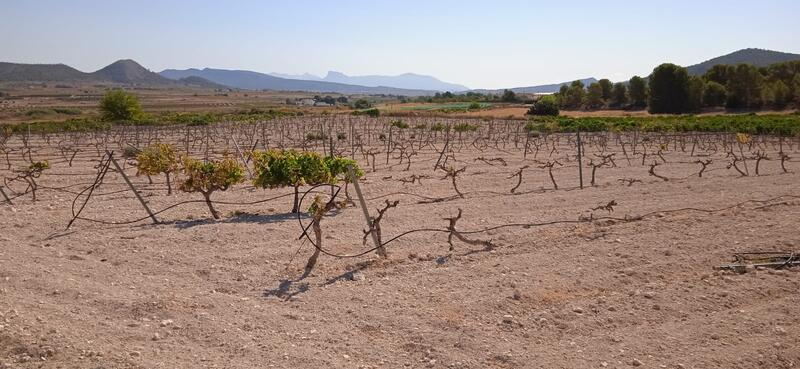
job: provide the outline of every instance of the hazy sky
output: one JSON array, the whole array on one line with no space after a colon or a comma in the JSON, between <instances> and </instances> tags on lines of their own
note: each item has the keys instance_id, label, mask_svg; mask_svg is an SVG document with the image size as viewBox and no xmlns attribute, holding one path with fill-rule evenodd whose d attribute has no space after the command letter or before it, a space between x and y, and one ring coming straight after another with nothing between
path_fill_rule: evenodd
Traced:
<instances>
[{"instance_id":1,"label":"hazy sky","mask_svg":"<svg viewBox=\"0 0 800 369\"><path fill-rule=\"evenodd\" d=\"M0 61L32 63L64 63L85 71L93 71L119 59L130 58L155 71L170 68L209 67L298 74L308 72L322 76L330 69L352 75L416 73L432 75L446 81L464 84L472 88L499 88L551 83L593 76L621 80L635 74L646 75L661 61L688 65L750 46L800 54L800 0L733 1L729 0L614 1L470 1L466 0L322 1L254 1L152 0L124 1L102 0L0 0Z\"/></svg>"}]
</instances>

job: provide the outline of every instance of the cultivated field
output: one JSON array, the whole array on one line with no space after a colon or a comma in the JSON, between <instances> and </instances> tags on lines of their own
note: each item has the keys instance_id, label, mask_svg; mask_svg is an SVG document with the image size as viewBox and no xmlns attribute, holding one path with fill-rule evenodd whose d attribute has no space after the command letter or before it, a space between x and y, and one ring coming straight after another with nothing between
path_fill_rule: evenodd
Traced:
<instances>
[{"instance_id":1,"label":"cultivated field","mask_svg":"<svg viewBox=\"0 0 800 369\"><path fill-rule=\"evenodd\" d=\"M13 204L0 203L0 368L628 368L788 368L800 365L800 273L796 270L752 270L742 275L713 269L730 261L734 253L754 251L800 251L800 138L723 133L582 133L581 156L584 189L580 189L577 136L573 133L527 133L520 121L406 118L407 129L380 118L333 116L286 118L247 124L225 123L204 126L116 127L110 131L0 137L0 183ZM291 214L292 188L262 190L247 183L213 194L222 219L214 221L200 195L177 192L168 196L164 177L137 176L129 151L163 141L198 159L228 156L250 164L249 150L292 148L353 157L367 174L358 182L373 217L391 201L400 202L383 213L381 240L389 254L385 259L369 251L373 246L352 184L347 190L354 203L327 213L320 222L325 253L310 274L303 269L314 248L302 234L310 216ZM161 222L154 225L120 174L107 159L110 151ZM28 177L31 164L48 159L50 168ZM323 186L309 192L329 199L331 188ZM106 167L110 168L98 187L98 176Z\"/></svg>"}]
</instances>

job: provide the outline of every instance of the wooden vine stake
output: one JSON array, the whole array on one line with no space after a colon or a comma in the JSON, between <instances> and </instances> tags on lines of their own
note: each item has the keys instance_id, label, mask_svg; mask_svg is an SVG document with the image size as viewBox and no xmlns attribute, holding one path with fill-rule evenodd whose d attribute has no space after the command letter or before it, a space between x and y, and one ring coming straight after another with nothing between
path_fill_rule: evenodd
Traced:
<instances>
[{"instance_id":1,"label":"wooden vine stake","mask_svg":"<svg viewBox=\"0 0 800 369\"><path fill-rule=\"evenodd\" d=\"M11 200L4 191L2 186L0 186L0 195L2 195L4 199L4 201L11 205L13 205L12 201Z\"/></svg>"},{"instance_id":2,"label":"wooden vine stake","mask_svg":"<svg viewBox=\"0 0 800 369\"><path fill-rule=\"evenodd\" d=\"M361 208L367 224L368 229L373 230L373 220L370 215L359 184L355 171L352 166L348 166L348 174L352 183L353 183L359 202ZM374 232L370 232L377 254L382 257L387 257L388 255L385 249L381 244L377 234Z\"/></svg>"},{"instance_id":3,"label":"wooden vine stake","mask_svg":"<svg viewBox=\"0 0 800 369\"><path fill-rule=\"evenodd\" d=\"M159 222L155 215L149 207L133 184L125 173L114 158L112 153L107 152L109 159L114 166L117 172L120 173L126 183L132 191L138 200L144 208L153 222L153 224L159 224Z\"/></svg>"}]
</instances>

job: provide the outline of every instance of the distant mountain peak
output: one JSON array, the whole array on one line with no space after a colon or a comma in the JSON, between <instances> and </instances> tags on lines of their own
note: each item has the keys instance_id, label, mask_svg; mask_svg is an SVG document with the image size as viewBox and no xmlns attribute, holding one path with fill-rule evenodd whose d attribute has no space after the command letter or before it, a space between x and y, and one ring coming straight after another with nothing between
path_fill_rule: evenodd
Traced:
<instances>
[{"instance_id":1,"label":"distant mountain peak","mask_svg":"<svg viewBox=\"0 0 800 369\"><path fill-rule=\"evenodd\" d=\"M301 91L321 93L367 94L385 94L409 96L432 95L434 91L418 89L406 89L382 86L368 86L333 82L319 79L311 80L279 77L273 74L268 74L244 70L232 70L205 68L201 70L195 69L178 70L168 69L160 72L161 76L174 80L178 80L192 76L198 76L215 83L236 88L256 90Z\"/></svg>"},{"instance_id":2,"label":"distant mountain peak","mask_svg":"<svg viewBox=\"0 0 800 369\"><path fill-rule=\"evenodd\" d=\"M341 77L345 77L343 78L349 77L343 73L336 71L328 71L324 79L336 78Z\"/></svg>"},{"instance_id":3,"label":"distant mountain peak","mask_svg":"<svg viewBox=\"0 0 800 369\"><path fill-rule=\"evenodd\" d=\"M109 80L117 83L132 84L170 84L172 81L148 70L133 60L129 59L121 59L91 74L101 80Z\"/></svg>"}]
</instances>

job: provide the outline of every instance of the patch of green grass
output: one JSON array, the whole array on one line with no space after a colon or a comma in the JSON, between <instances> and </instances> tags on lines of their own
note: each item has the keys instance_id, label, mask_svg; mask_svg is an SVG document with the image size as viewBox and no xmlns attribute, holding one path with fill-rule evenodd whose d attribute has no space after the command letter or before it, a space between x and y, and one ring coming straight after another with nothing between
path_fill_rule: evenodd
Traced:
<instances>
[{"instance_id":1,"label":"patch of green grass","mask_svg":"<svg viewBox=\"0 0 800 369\"><path fill-rule=\"evenodd\" d=\"M418 105L412 106L402 107L401 110L422 111L463 111L483 109L493 106L492 104L483 102L479 103L473 102L452 102L454 103L431 104Z\"/></svg>"}]
</instances>

